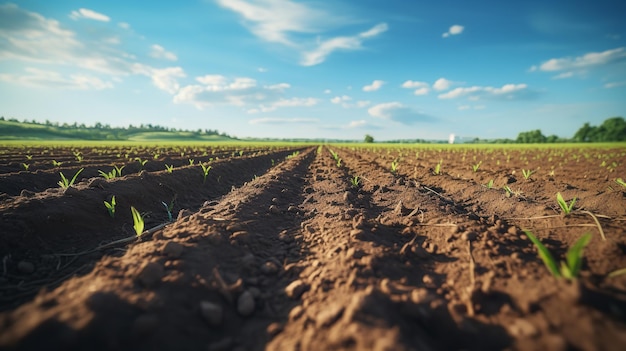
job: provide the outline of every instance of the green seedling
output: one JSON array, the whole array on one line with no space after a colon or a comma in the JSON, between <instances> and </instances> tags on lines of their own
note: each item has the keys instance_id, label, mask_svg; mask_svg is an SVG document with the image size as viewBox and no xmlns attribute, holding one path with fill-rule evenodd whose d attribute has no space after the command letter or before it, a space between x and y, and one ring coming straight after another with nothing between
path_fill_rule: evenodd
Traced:
<instances>
[{"instance_id":1,"label":"green seedling","mask_svg":"<svg viewBox=\"0 0 626 351\"><path fill-rule=\"evenodd\" d=\"M32 160L33 156L34 155L26 155L27 160Z\"/></svg>"},{"instance_id":2,"label":"green seedling","mask_svg":"<svg viewBox=\"0 0 626 351\"><path fill-rule=\"evenodd\" d=\"M583 250L588 244L592 238L592 234L586 233L575 242L568 250L565 257L565 261L561 261L560 269L557 262L550 252L531 231L525 231L525 233L534 245L537 247L539 256L542 260L547 268L554 277L558 278L562 277L569 280L576 279L582 266Z\"/></svg>"},{"instance_id":3,"label":"green seedling","mask_svg":"<svg viewBox=\"0 0 626 351\"><path fill-rule=\"evenodd\" d=\"M513 191L512 190L508 185L504 185L503 188L505 190L506 194L507 197L511 197L513 195Z\"/></svg>"},{"instance_id":4,"label":"green seedling","mask_svg":"<svg viewBox=\"0 0 626 351\"><path fill-rule=\"evenodd\" d=\"M188 159L188 160L190 166L194 164L194 159Z\"/></svg>"},{"instance_id":5,"label":"green seedling","mask_svg":"<svg viewBox=\"0 0 626 351\"><path fill-rule=\"evenodd\" d=\"M137 157L136 159L140 164L141 167L139 168L143 168L148 161L147 159L145 160L140 159L142 158Z\"/></svg>"},{"instance_id":6,"label":"green seedling","mask_svg":"<svg viewBox=\"0 0 626 351\"><path fill-rule=\"evenodd\" d=\"M273 159L271 159L271 163L273 167L275 164L275 160Z\"/></svg>"},{"instance_id":7,"label":"green seedling","mask_svg":"<svg viewBox=\"0 0 626 351\"><path fill-rule=\"evenodd\" d=\"M160 154L156 153L153 155L153 159L156 160L160 157Z\"/></svg>"},{"instance_id":8,"label":"green seedling","mask_svg":"<svg viewBox=\"0 0 626 351\"><path fill-rule=\"evenodd\" d=\"M626 188L626 183L622 178L619 178L615 179L615 182L620 185L624 188Z\"/></svg>"},{"instance_id":9,"label":"green seedling","mask_svg":"<svg viewBox=\"0 0 626 351\"><path fill-rule=\"evenodd\" d=\"M83 158L83 156L80 152L76 151L78 152L73 152L73 154L78 162L82 162Z\"/></svg>"},{"instance_id":10,"label":"green seedling","mask_svg":"<svg viewBox=\"0 0 626 351\"><path fill-rule=\"evenodd\" d=\"M135 230L136 236L139 237L141 236L144 230L145 222L144 224L144 219L140 212L137 210L132 206L131 207L131 211L133 219L133 227Z\"/></svg>"},{"instance_id":11,"label":"green seedling","mask_svg":"<svg viewBox=\"0 0 626 351\"><path fill-rule=\"evenodd\" d=\"M116 172L117 172L115 168L108 172L108 173L101 170L98 170L98 173L106 179L109 180L115 178L117 174Z\"/></svg>"},{"instance_id":12,"label":"green seedling","mask_svg":"<svg viewBox=\"0 0 626 351\"><path fill-rule=\"evenodd\" d=\"M343 159L339 158L335 161L337 161L337 167L341 167L342 160Z\"/></svg>"},{"instance_id":13,"label":"green seedling","mask_svg":"<svg viewBox=\"0 0 626 351\"><path fill-rule=\"evenodd\" d=\"M435 167L433 172L435 175L439 175L441 172L442 160L440 160L440 161Z\"/></svg>"},{"instance_id":14,"label":"green seedling","mask_svg":"<svg viewBox=\"0 0 626 351\"><path fill-rule=\"evenodd\" d=\"M480 167L482 163L482 161L480 161L476 164L473 164L472 167L473 172L477 172Z\"/></svg>"},{"instance_id":15,"label":"green seedling","mask_svg":"<svg viewBox=\"0 0 626 351\"><path fill-rule=\"evenodd\" d=\"M60 188L66 189L74 184L75 181L78 175L82 172L84 168L80 168L70 180L67 179L62 172L60 172L61 180L57 183L62 187Z\"/></svg>"},{"instance_id":16,"label":"green seedling","mask_svg":"<svg viewBox=\"0 0 626 351\"><path fill-rule=\"evenodd\" d=\"M202 167L203 175L203 185L206 181L206 178L209 172L212 167L213 166L205 166L204 164L200 163L201 169Z\"/></svg>"},{"instance_id":17,"label":"green seedling","mask_svg":"<svg viewBox=\"0 0 626 351\"><path fill-rule=\"evenodd\" d=\"M488 183L485 186L486 188L491 189L493 188L494 180L492 179L490 179Z\"/></svg>"},{"instance_id":18,"label":"green seedling","mask_svg":"<svg viewBox=\"0 0 626 351\"><path fill-rule=\"evenodd\" d=\"M165 168L167 172L168 173L172 173L174 168L174 165L169 165L165 164Z\"/></svg>"},{"instance_id":19,"label":"green seedling","mask_svg":"<svg viewBox=\"0 0 626 351\"><path fill-rule=\"evenodd\" d=\"M352 187L356 188L359 187L360 183L360 178L357 176L355 176L350 179Z\"/></svg>"},{"instance_id":20,"label":"green seedling","mask_svg":"<svg viewBox=\"0 0 626 351\"><path fill-rule=\"evenodd\" d=\"M244 151L242 150L241 149L238 153L240 157L242 156Z\"/></svg>"},{"instance_id":21,"label":"green seedling","mask_svg":"<svg viewBox=\"0 0 626 351\"><path fill-rule=\"evenodd\" d=\"M522 169L522 173L525 180L529 180L531 176L535 171L530 170Z\"/></svg>"},{"instance_id":22,"label":"green seedling","mask_svg":"<svg viewBox=\"0 0 626 351\"><path fill-rule=\"evenodd\" d=\"M117 173L117 176L121 177L122 175L122 170L126 167L124 166L119 167L114 165L113 166L115 169Z\"/></svg>"},{"instance_id":23,"label":"green seedling","mask_svg":"<svg viewBox=\"0 0 626 351\"><path fill-rule=\"evenodd\" d=\"M23 163L21 164L24 169L24 170L28 171L30 166L29 164Z\"/></svg>"},{"instance_id":24,"label":"green seedling","mask_svg":"<svg viewBox=\"0 0 626 351\"><path fill-rule=\"evenodd\" d=\"M575 197L571 200L569 204L563 199L563 198L559 191L556 195L557 202L565 216L569 215L572 211L577 198Z\"/></svg>"},{"instance_id":25,"label":"green seedling","mask_svg":"<svg viewBox=\"0 0 626 351\"><path fill-rule=\"evenodd\" d=\"M391 162L391 171L394 175L397 171L398 165L398 161L396 160L395 160Z\"/></svg>"},{"instance_id":26,"label":"green seedling","mask_svg":"<svg viewBox=\"0 0 626 351\"><path fill-rule=\"evenodd\" d=\"M62 164L62 162L54 160L52 160L52 165L55 167L60 167Z\"/></svg>"},{"instance_id":27,"label":"green seedling","mask_svg":"<svg viewBox=\"0 0 626 351\"><path fill-rule=\"evenodd\" d=\"M176 199L172 199L172 201L168 204L165 202L161 202L162 204L165 208L167 212L168 217L168 221L171 222L173 221L172 213L174 205L174 200Z\"/></svg>"},{"instance_id":28,"label":"green seedling","mask_svg":"<svg viewBox=\"0 0 626 351\"><path fill-rule=\"evenodd\" d=\"M110 202L104 201L104 204L111 218L114 218L115 212L116 201L115 196L112 196L111 200Z\"/></svg>"}]
</instances>

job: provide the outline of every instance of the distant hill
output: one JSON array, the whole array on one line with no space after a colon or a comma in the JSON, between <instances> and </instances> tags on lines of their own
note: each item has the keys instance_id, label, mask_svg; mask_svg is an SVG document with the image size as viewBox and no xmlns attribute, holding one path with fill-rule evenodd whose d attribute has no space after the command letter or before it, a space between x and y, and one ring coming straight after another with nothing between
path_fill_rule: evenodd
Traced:
<instances>
[{"instance_id":1,"label":"distant hill","mask_svg":"<svg viewBox=\"0 0 626 351\"><path fill-rule=\"evenodd\" d=\"M142 141L229 141L238 140L224 133L220 133L216 130L204 130L191 131L171 129L159 126L147 125L142 125L138 127L130 126L126 128L118 128L98 123L94 126L87 126L75 123L73 125L53 123L46 121L45 123L22 121L14 119L5 120L4 117L0 117L0 140L77 140Z\"/></svg>"}]
</instances>

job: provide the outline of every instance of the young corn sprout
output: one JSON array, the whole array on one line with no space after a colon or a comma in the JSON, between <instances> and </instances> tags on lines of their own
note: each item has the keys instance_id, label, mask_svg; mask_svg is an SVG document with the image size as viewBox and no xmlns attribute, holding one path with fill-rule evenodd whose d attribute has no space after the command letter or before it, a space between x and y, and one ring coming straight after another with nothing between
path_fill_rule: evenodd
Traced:
<instances>
[{"instance_id":1,"label":"young corn sprout","mask_svg":"<svg viewBox=\"0 0 626 351\"><path fill-rule=\"evenodd\" d=\"M62 162L54 160L52 160L52 165L55 167L60 167L62 164Z\"/></svg>"},{"instance_id":2,"label":"young corn sprout","mask_svg":"<svg viewBox=\"0 0 626 351\"><path fill-rule=\"evenodd\" d=\"M115 168L108 172L108 173L101 170L98 170L98 173L106 179L109 180L115 178L117 174L117 170Z\"/></svg>"},{"instance_id":3,"label":"young corn sprout","mask_svg":"<svg viewBox=\"0 0 626 351\"><path fill-rule=\"evenodd\" d=\"M172 223L173 219L172 213L174 205L175 198L168 204L165 202L161 202L162 204L165 208L167 212L168 217L168 221Z\"/></svg>"},{"instance_id":4,"label":"young corn sprout","mask_svg":"<svg viewBox=\"0 0 626 351\"><path fill-rule=\"evenodd\" d=\"M137 157L136 159L140 164L140 168L142 169L148 161L148 159L144 160L140 159L142 158Z\"/></svg>"},{"instance_id":5,"label":"young corn sprout","mask_svg":"<svg viewBox=\"0 0 626 351\"><path fill-rule=\"evenodd\" d=\"M360 183L360 179L359 176L355 176L350 179L352 187L356 188L359 187Z\"/></svg>"},{"instance_id":6,"label":"young corn sprout","mask_svg":"<svg viewBox=\"0 0 626 351\"><path fill-rule=\"evenodd\" d=\"M342 160L343 159L339 158L335 161L337 161L337 167L341 167Z\"/></svg>"},{"instance_id":7,"label":"young corn sprout","mask_svg":"<svg viewBox=\"0 0 626 351\"><path fill-rule=\"evenodd\" d=\"M126 167L124 166L119 167L115 165L112 166L115 168L115 169L117 173L117 176L121 177L122 175L122 170Z\"/></svg>"},{"instance_id":8,"label":"young corn sprout","mask_svg":"<svg viewBox=\"0 0 626 351\"><path fill-rule=\"evenodd\" d=\"M131 207L131 211L133 219L133 227L135 230L136 236L139 237L141 236L144 230L145 223L143 217L139 211L132 206Z\"/></svg>"},{"instance_id":9,"label":"young corn sprout","mask_svg":"<svg viewBox=\"0 0 626 351\"><path fill-rule=\"evenodd\" d=\"M398 161L396 160L395 160L391 162L391 171L394 175L397 171L398 165Z\"/></svg>"},{"instance_id":10,"label":"young corn sprout","mask_svg":"<svg viewBox=\"0 0 626 351\"><path fill-rule=\"evenodd\" d=\"M188 160L190 166L194 164L194 159L188 159Z\"/></svg>"},{"instance_id":11,"label":"young corn sprout","mask_svg":"<svg viewBox=\"0 0 626 351\"><path fill-rule=\"evenodd\" d=\"M562 209L564 216L566 216L570 214L577 199L576 197L575 197L571 200L569 204L565 201L559 191L556 195L557 202L561 209Z\"/></svg>"},{"instance_id":12,"label":"young corn sprout","mask_svg":"<svg viewBox=\"0 0 626 351\"><path fill-rule=\"evenodd\" d=\"M165 168L167 172L168 173L172 173L173 171L174 165L169 165L165 164Z\"/></svg>"},{"instance_id":13,"label":"young corn sprout","mask_svg":"<svg viewBox=\"0 0 626 351\"><path fill-rule=\"evenodd\" d=\"M28 170L30 166L29 164L23 163L21 164L24 169L24 170L28 171Z\"/></svg>"},{"instance_id":14,"label":"young corn sprout","mask_svg":"<svg viewBox=\"0 0 626 351\"><path fill-rule=\"evenodd\" d=\"M531 231L525 231L525 233L534 245L537 247L539 256L542 260L547 268L554 277L558 278L562 277L569 280L576 279L582 266L583 250L588 244L592 236L590 233L586 233L575 242L568 250L565 257L565 261L561 261L560 269L557 262L550 252Z\"/></svg>"},{"instance_id":15,"label":"young corn sprout","mask_svg":"<svg viewBox=\"0 0 626 351\"><path fill-rule=\"evenodd\" d=\"M472 167L473 172L477 172L480 167L482 163L482 161L480 161L476 164L473 164Z\"/></svg>"},{"instance_id":16,"label":"young corn sprout","mask_svg":"<svg viewBox=\"0 0 626 351\"><path fill-rule=\"evenodd\" d=\"M60 188L66 189L74 184L75 181L78 175L82 172L84 168L80 168L70 180L67 179L62 172L60 172L61 180L57 183L62 187Z\"/></svg>"},{"instance_id":17,"label":"young corn sprout","mask_svg":"<svg viewBox=\"0 0 626 351\"><path fill-rule=\"evenodd\" d=\"M615 182L620 185L624 188L626 188L626 183L622 178L619 178L615 179Z\"/></svg>"},{"instance_id":18,"label":"young corn sprout","mask_svg":"<svg viewBox=\"0 0 626 351\"><path fill-rule=\"evenodd\" d=\"M504 189L506 193L506 197L511 197L513 195L513 191L508 185L504 185L503 188Z\"/></svg>"},{"instance_id":19,"label":"young corn sprout","mask_svg":"<svg viewBox=\"0 0 626 351\"><path fill-rule=\"evenodd\" d=\"M494 180L492 179L490 179L486 185L485 183L485 187L489 189L492 189L493 188Z\"/></svg>"},{"instance_id":20,"label":"young corn sprout","mask_svg":"<svg viewBox=\"0 0 626 351\"><path fill-rule=\"evenodd\" d=\"M112 196L111 200L110 202L104 201L104 204L111 218L114 218L115 212L116 201L115 196Z\"/></svg>"},{"instance_id":21,"label":"young corn sprout","mask_svg":"<svg viewBox=\"0 0 626 351\"><path fill-rule=\"evenodd\" d=\"M527 169L522 169L522 173L525 180L529 180L531 176L535 171L529 170L531 169L525 170Z\"/></svg>"},{"instance_id":22,"label":"young corn sprout","mask_svg":"<svg viewBox=\"0 0 626 351\"><path fill-rule=\"evenodd\" d=\"M83 158L83 155L78 151L74 152L73 153L75 157L78 162L82 162Z\"/></svg>"},{"instance_id":23,"label":"young corn sprout","mask_svg":"<svg viewBox=\"0 0 626 351\"><path fill-rule=\"evenodd\" d=\"M442 160L440 160L438 164L435 167L433 172L435 175L439 175L441 172Z\"/></svg>"},{"instance_id":24,"label":"young corn sprout","mask_svg":"<svg viewBox=\"0 0 626 351\"><path fill-rule=\"evenodd\" d=\"M203 173L203 185L206 181L206 178L209 172L212 167L213 166L205 166L204 164L200 163L199 163L202 169Z\"/></svg>"}]
</instances>

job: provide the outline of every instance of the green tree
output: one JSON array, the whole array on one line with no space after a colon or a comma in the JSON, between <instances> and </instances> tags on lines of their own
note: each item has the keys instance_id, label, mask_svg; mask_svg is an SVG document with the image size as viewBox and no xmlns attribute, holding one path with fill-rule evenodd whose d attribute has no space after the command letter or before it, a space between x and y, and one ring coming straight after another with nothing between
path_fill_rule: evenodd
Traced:
<instances>
[{"instance_id":1,"label":"green tree","mask_svg":"<svg viewBox=\"0 0 626 351\"><path fill-rule=\"evenodd\" d=\"M372 136L368 134L366 134L364 140L365 143L373 143L374 141L374 140L373 136Z\"/></svg>"},{"instance_id":2,"label":"green tree","mask_svg":"<svg viewBox=\"0 0 626 351\"><path fill-rule=\"evenodd\" d=\"M518 143L545 143L547 140L546 136L542 134L541 130L537 129L538 130L527 131L529 132L523 132L519 133L517 138L516 141Z\"/></svg>"}]
</instances>

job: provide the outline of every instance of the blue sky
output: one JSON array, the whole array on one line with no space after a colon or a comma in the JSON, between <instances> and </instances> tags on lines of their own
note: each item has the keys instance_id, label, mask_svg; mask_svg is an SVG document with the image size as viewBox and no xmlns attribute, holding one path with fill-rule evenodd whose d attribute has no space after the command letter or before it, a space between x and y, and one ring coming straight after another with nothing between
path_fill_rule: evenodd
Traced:
<instances>
[{"instance_id":1,"label":"blue sky","mask_svg":"<svg viewBox=\"0 0 626 351\"><path fill-rule=\"evenodd\" d=\"M452 133L466 137L516 137L519 132L540 128L544 133L570 137L585 121L595 125L610 117L626 115L626 1L408 1L404 0L316 1L269 0L107 1L56 0L0 2L0 116L93 125L96 121L117 126L153 124L185 129L216 129L239 137L320 138L362 139L367 132L379 140L414 138L441 139Z\"/></svg>"}]
</instances>

